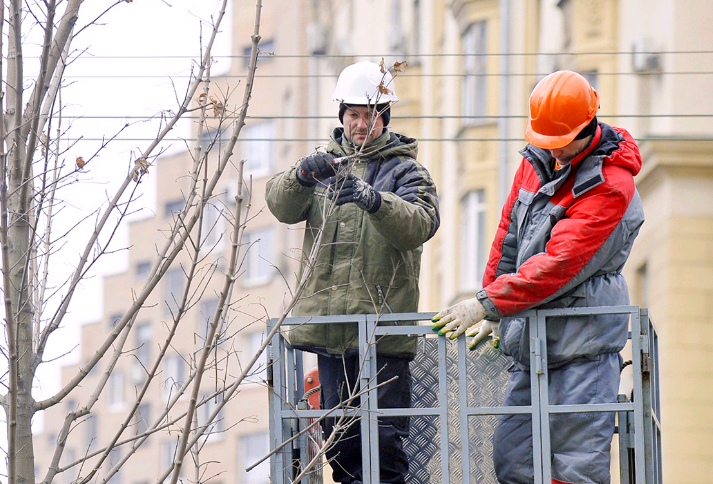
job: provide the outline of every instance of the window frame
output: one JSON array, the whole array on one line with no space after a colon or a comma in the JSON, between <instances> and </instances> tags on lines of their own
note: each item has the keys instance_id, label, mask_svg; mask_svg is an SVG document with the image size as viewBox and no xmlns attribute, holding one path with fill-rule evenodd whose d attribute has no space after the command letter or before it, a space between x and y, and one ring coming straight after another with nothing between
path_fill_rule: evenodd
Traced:
<instances>
[{"instance_id":1,"label":"window frame","mask_svg":"<svg viewBox=\"0 0 713 484\"><path fill-rule=\"evenodd\" d=\"M269 433L265 431L242 434L239 437L238 452L240 452L239 461L242 462L241 471L242 482L249 484L269 484L268 476L270 471L269 460L265 460L259 464L249 472L244 472L246 467L253 464L269 452Z\"/></svg>"},{"instance_id":2,"label":"window frame","mask_svg":"<svg viewBox=\"0 0 713 484\"><path fill-rule=\"evenodd\" d=\"M260 178L272 175L275 155L276 124L272 119L250 124L246 124L243 128L241 135L240 152L241 158L245 160L244 169L245 175L250 175L254 178Z\"/></svg>"},{"instance_id":3,"label":"window frame","mask_svg":"<svg viewBox=\"0 0 713 484\"><path fill-rule=\"evenodd\" d=\"M270 226L247 231L243 235L243 245L246 251L244 261L244 273L240 283L244 287L251 287L269 284L277 273L271 261L274 259L275 233L275 228Z\"/></svg>"},{"instance_id":4,"label":"window frame","mask_svg":"<svg viewBox=\"0 0 713 484\"><path fill-rule=\"evenodd\" d=\"M459 281L462 293L473 292L481 289L483 276L487 262L487 243L485 237L487 214L487 206L485 189L477 188L469 191L461 198L460 205L461 222L460 259L460 266Z\"/></svg>"},{"instance_id":5,"label":"window frame","mask_svg":"<svg viewBox=\"0 0 713 484\"><path fill-rule=\"evenodd\" d=\"M463 70L463 79L461 85L461 107L462 125L469 126L483 124L487 120L477 118L487 115L487 101L488 97L487 86L487 56L488 52L487 37L488 26L486 20L481 20L469 24L462 36Z\"/></svg>"}]
</instances>

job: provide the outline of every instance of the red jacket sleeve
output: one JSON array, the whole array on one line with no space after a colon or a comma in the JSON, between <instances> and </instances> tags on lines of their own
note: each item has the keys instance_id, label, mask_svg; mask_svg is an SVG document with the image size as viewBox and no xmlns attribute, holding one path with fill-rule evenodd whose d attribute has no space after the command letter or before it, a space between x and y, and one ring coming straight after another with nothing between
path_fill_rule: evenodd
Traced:
<instances>
[{"instance_id":1,"label":"red jacket sleeve","mask_svg":"<svg viewBox=\"0 0 713 484\"><path fill-rule=\"evenodd\" d=\"M494 275L503 254L494 243L484 279L484 292L501 315L509 315L544 303L561 295L561 289L574 280L582 281L592 276L601 268L602 264L589 264L595 258L605 260L611 256L601 249L616 227L620 224L634 194L634 187L632 175L616 167L608 170L605 166L605 182L573 200L570 189L564 199L558 202L568 207L564 217L555 224L544 252L532 256L519 267L516 272L502 273L498 278ZM501 247L510 222L510 213L517 193L511 192L507 205L508 211L503 213L495 242Z\"/></svg>"}]
</instances>

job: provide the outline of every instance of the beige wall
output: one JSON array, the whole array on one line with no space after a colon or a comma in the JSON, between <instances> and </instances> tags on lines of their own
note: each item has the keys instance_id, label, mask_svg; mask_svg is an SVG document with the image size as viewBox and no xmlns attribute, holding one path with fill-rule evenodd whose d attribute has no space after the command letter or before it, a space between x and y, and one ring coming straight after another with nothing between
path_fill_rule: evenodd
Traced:
<instances>
[{"instance_id":1,"label":"beige wall","mask_svg":"<svg viewBox=\"0 0 713 484\"><path fill-rule=\"evenodd\" d=\"M663 434L664 482L699 483L709 482L713 474L710 440L713 435L713 420L708 416L713 400L713 377L708 369L713 362L713 346L709 343L713 332L710 322L713 315L713 159L710 142L690 141L658 141L644 144L644 169L638 180L647 218L628 268L634 302L649 306L660 337L661 395ZM645 264L646 270L645 282L639 269Z\"/></svg>"},{"instance_id":2,"label":"beige wall","mask_svg":"<svg viewBox=\"0 0 713 484\"><path fill-rule=\"evenodd\" d=\"M401 101L392 108L392 129L420 139L419 158L437 183L441 207L441 229L426 245L423 256L420 310L435 311L473 293L460 287L460 202L469 189L485 189L487 205L486 242L491 242L500 213L497 179L502 154L506 158L508 184L519 161L529 93L541 76L559 68L598 72L602 120L628 129L640 142L644 167L637 180L647 217L625 270L633 303L647 305L660 336L664 477L666 484L701 484L713 481L713 419L707 416L713 402L713 381L708 370L713 364L713 325L713 143L709 140L713 132L713 76L693 72L713 72L713 55L689 53L713 44L713 5L703 0L511 1L509 35L511 55L507 113L499 113L499 57L501 28L499 2L492 0L419 0L417 13L413 1L401 1L403 51L393 53L391 2L343 0L309 2L281 0L263 5L262 40L272 42L276 56L261 59L246 126L275 117L277 138L292 138L291 142L276 141L273 173L284 169L325 141L337 121L337 107L330 97L341 67L357 60L409 61L409 69L396 83ZM152 257L169 220L163 215L163 203L176 197L188 183L182 177L191 161L187 153L160 160L158 170L157 216L130 224L130 270L105 279L104 320L82 328L82 362L108 329L108 318L131 303L130 287L140 287L145 281L133 271L136 264ZM264 207L265 176L252 180L251 227L275 227L274 262L284 275L259 286L239 285L240 311L257 317L277 314L296 275L295 248L301 247L301 228L279 225ZM462 52L462 35L470 22L488 20L488 115L508 114L507 142L499 144L495 118L467 128L460 119L463 60L459 56L439 55ZM257 423L242 422L219 442L208 444L223 463L215 468L226 472L221 484L239 482L239 434L267 428L265 391L256 386L242 393L228 409L226 425L237 423L246 415L257 415ZM250 2L234 2L234 50L239 56L248 45L254 13ZM632 73L632 49L640 44L658 52L659 70ZM161 289L137 322L153 321L157 335L164 331ZM56 432L66 408L50 409L44 438L38 438L38 461L43 463L46 436ZM157 437L142 452L148 474L156 472L160 441ZM283 56L308 53L309 34L326 46L328 56L309 58ZM177 349L188 354L194 351L195 319L176 343ZM214 89L232 84L230 102L237 106L242 101L242 84L235 86L236 77L214 82ZM102 369L91 375L76 401L81 402ZM232 75L245 75L241 58L230 67ZM117 422L121 413L101 413L102 422ZM234 336L236 348L244 344L243 331ZM557 3L572 9L569 18ZM237 145L235 159L241 158L241 143ZM119 363L129 371L129 358ZM290 119L304 114L318 118ZM62 373L68 379L74 367Z\"/></svg>"}]
</instances>

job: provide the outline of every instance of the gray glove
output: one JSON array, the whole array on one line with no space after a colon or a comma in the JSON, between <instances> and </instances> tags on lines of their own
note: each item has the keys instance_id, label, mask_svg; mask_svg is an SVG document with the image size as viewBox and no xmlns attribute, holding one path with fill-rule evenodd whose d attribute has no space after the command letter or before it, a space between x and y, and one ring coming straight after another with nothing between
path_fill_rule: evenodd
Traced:
<instances>
[{"instance_id":1,"label":"gray glove","mask_svg":"<svg viewBox=\"0 0 713 484\"><path fill-rule=\"evenodd\" d=\"M324 181L330 185L329 198L334 201L337 206L347 203L354 203L360 208L370 213L374 213L380 208L381 202L381 195L371 186L355 175L350 174L345 177L332 177Z\"/></svg>"},{"instance_id":2,"label":"gray glove","mask_svg":"<svg viewBox=\"0 0 713 484\"><path fill-rule=\"evenodd\" d=\"M318 182L328 177L335 175L337 167L334 162L334 157L330 154L321 152L317 152L302 159L297 167L296 174L297 180L304 186L313 186Z\"/></svg>"}]
</instances>

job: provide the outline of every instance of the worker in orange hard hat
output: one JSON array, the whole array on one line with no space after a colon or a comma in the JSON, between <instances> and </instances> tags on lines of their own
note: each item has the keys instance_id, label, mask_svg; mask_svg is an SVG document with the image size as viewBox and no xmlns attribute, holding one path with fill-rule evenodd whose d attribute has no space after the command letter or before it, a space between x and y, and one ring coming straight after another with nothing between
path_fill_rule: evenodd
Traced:
<instances>
[{"instance_id":1,"label":"worker in orange hard hat","mask_svg":"<svg viewBox=\"0 0 713 484\"><path fill-rule=\"evenodd\" d=\"M543 78L532 91L525 135L529 144L520 152L523 156L502 214L483 279L482 289L475 295L435 315L433 329L454 339L465 332L471 349L490 335L494 344L514 360L503 405L512 406L530 405L529 335L525 319L515 317L518 312L533 308L557 308L628 305L628 288L621 272L644 219L642 205L633 178L641 169L641 157L635 141L627 131L597 121L599 94L582 75L569 71L558 71ZM619 353L627 341L628 315L557 316L547 319L548 401L553 405L616 403L622 359ZM613 412L553 414L550 420L553 483L610 483L610 448L615 422ZM500 415L494 438L494 466L500 484L534 482L532 428L530 414Z\"/></svg>"}]
</instances>

